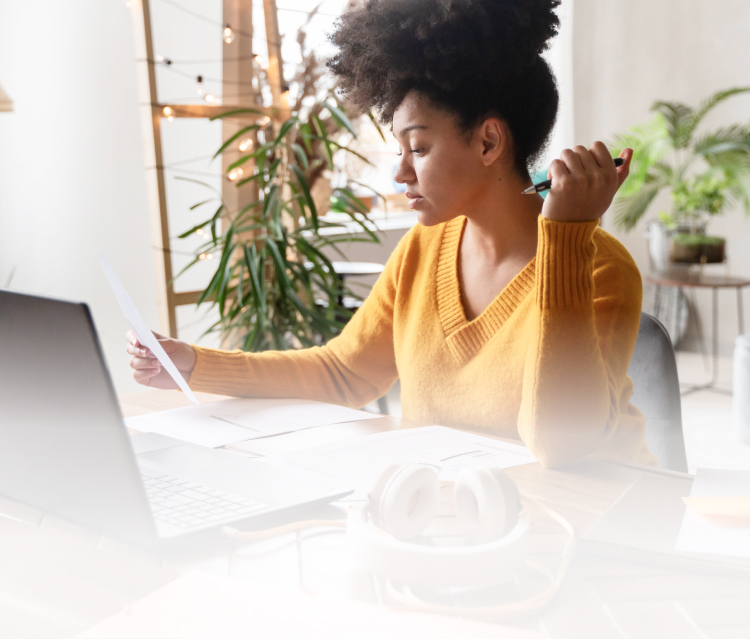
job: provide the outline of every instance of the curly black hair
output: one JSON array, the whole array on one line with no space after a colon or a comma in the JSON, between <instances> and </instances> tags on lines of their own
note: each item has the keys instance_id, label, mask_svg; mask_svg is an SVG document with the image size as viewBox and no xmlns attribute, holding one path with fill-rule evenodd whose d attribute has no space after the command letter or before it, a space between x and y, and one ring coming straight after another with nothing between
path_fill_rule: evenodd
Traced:
<instances>
[{"instance_id":1,"label":"curly black hair","mask_svg":"<svg viewBox=\"0 0 750 640\"><path fill-rule=\"evenodd\" d=\"M513 137L516 169L524 176L541 155L555 122L559 99L555 78L541 54L547 47L548 40L557 34L559 21L555 11L561 0L365 0L363 5L342 15L328 39L338 48L338 53L326 63L338 80L342 95L357 108L376 111L384 124L391 124L394 113L408 92L414 89L429 98L435 105L456 114L461 131L469 132L486 117L497 116L506 122Z\"/></svg>"}]
</instances>

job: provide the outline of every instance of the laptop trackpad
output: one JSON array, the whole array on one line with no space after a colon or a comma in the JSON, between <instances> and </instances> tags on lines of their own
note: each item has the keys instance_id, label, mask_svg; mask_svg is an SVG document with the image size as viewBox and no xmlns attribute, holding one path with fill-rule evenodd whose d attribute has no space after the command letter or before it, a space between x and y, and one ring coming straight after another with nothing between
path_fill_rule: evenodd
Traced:
<instances>
[{"instance_id":1,"label":"laptop trackpad","mask_svg":"<svg viewBox=\"0 0 750 640\"><path fill-rule=\"evenodd\" d=\"M226 465L226 460L210 452L196 448L184 446L173 446L173 447L140 453L137 458L154 463L167 472L173 475L189 478L195 474L213 471Z\"/></svg>"}]
</instances>

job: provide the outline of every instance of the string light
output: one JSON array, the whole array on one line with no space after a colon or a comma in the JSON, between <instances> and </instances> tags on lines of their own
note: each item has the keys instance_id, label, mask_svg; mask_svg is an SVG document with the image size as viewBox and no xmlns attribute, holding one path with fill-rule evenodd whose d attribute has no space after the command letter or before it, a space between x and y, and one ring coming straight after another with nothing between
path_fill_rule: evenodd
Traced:
<instances>
[{"instance_id":1,"label":"string light","mask_svg":"<svg viewBox=\"0 0 750 640\"><path fill-rule=\"evenodd\" d=\"M168 121L172 121L174 117L174 112L172 108L168 106L165 106L162 112L164 117L166 117Z\"/></svg>"},{"instance_id":2,"label":"string light","mask_svg":"<svg viewBox=\"0 0 750 640\"><path fill-rule=\"evenodd\" d=\"M163 64L168 67L172 65L172 60L163 56L159 55L156 58L156 62L160 64Z\"/></svg>"},{"instance_id":3,"label":"string light","mask_svg":"<svg viewBox=\"0 0 750 640\"><path fill-rule=\"evenodd\" d=\"M266 126L271 122L271 118L267 116L266 116L260 120L260 125L265 127Z\"/></svg>"},{"instance_id":4,"label":"string light","mask_svg":"<svg viewBox=\"0 0 750 640\"><path fill-rule=\"evenodd\" d=\"M226 24L223 30L223 35L225 43L229 44L233 42L234 38L234 33L229 24Z\"/></svg>"},{"instance_id":5,"label":"string light","mask_svg":"<svg viewBox=\"0 0 750 640\"><path fill-rule=\"evenodd\" d=\"M238 169L233 169L228 175L228 179L231 181L235 181L243 175L243 170L240 168L236 168Z\"/></svg>"},{"instance_id":6,"label":"string light","mask_svg":"<svg viewBox=\"0 0 750 640\"><path fill-rule=\"evenodd\" d=\"M240 142L239 145L239 150L243 152L250 148L253 144L253 140L250 138L246 138Z\"/></svg>"},{"instance_id":7,"label":"string light","mask_svg":"<svg viewBox=\"0 0 750 640\"><path fill-rule=\"evenodd\" d=\"M198 75L196 79L197 83L197 87L196 91L199 96L204 96L203 79L202 75Z\"/></svg>"},{"instance_id":8,"label":"string light","mask_svg":"<svg viewBox=\"0 0 750 640\"><path fill-rule=\"evenodd\" d=\"M198 257L199 260L210 260L213 258L213 254L209 253L201 253Z\"/></svg>"},{"instance_id":9,"label":"string light","mask_svg":"<svg viewBox=\"0 0 750 640\"><path fill-rule=\"evenodd\" d=\"M220 100L218 98L211 94L207 94L204 96L204 100L209 103L212 104L216 105L220 104Z\"/></svg>"}]
</instances>

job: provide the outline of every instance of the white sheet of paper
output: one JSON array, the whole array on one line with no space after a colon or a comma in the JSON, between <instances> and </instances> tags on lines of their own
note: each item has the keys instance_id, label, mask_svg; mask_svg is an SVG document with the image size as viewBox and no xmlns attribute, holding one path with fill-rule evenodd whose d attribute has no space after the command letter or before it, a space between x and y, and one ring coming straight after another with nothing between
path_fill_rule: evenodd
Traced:
<instances>
[{"instance_id":1,"label":"white sheet of paper","mask_svg":"<svg viewBox=\"0 0 750 640\"><path fill-rule=\"evenodd\" d=\"M377 418L381 416L336 405L300 399L235 398L205 404L195 407L186 407L129 418L124 422L128 427L144 432L156 432L207 447L218 447L233 443L326 425Z\"/></svg>"},{"instance_id":2,"label":"white sheet of paper","mask_svg":"<svg viewBox=\"0 0 750 640\"><path fill-rule=\"evenodd\" d=\"M338 479L348 486L356 486L356 492L346 500L361 500L365 498L373 483L386 467L397 462L420 463L431 465L437 469L440 479L446 481L454 480L459 471L465 468L484 466L507 468L537 461L526 447L440 426L429 426L374 434L318 447L299 452L276 457L279 461L328 475Z\"/></svg>"},{"instance_id":3,"label":"white sheet of paper","mask_svg":"<svg viewBox=\"0 0 750 640\"><path fill-rule=\"evenodd\" d=\"M676 547L678 551L698 552L743 557L750 557L750 526L726 526L712 521L686 508ZM690 497L732 496L750 496L750 471L718 470L698 468L693 482Z\"/></svg>"},{"instance_id":4,"label":"white sheet of paper","mask_svg":"<svg viewBox=\"0 0 750 640\"><path fill-rule=\"evenodd\" d=\"M324 445L373 434L380 431L371 427L368 421L363 421L344 425L338 424L324 425L311 429L305 429L284 434L280 434L275 437L253 439L227 445L228 449L242 453L260 456L276 456L288 454Z\"/></svg>"},{"instance_id":5,"label":"white sheet of paper","mask_svg":"<svg viewBox=\"0 0 750 640\"><path fill-rule=\"evenodd\" d=\"M144 320L106 257L103 254L100 258L100 263L114 293L123 314L141 343L149 348L180 388L193 403L200 404L181 374L170 358L166 353Z\"/></svg>"}]
</instances>

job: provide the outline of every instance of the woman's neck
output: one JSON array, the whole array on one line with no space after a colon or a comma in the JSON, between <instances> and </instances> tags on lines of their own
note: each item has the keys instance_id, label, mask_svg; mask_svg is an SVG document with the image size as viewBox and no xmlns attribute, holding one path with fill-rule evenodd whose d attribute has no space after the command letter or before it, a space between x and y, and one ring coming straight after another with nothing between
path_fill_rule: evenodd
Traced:
<instances>
[{"instance_id":1,"label":"woman's neck","mask_svg":"<svg viewBox=\"0 0 750 640\"><path fill-rule=\"evenodd\" d=\"M541 211L543 200L540 195L523 195L522 191L531 184L514 171L506 174L491 184L472 205L471 210L466 212L467 222L461 249L470 251L487 264L499 265L508 261L528 262L536 254L538 216Z\"/></svg>"}]
</instances>

